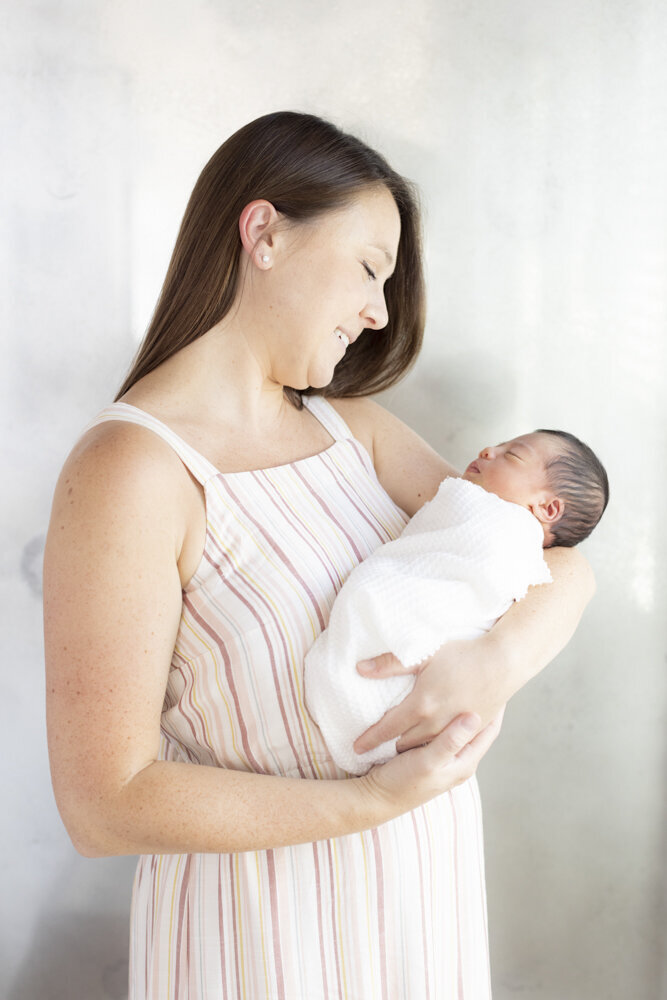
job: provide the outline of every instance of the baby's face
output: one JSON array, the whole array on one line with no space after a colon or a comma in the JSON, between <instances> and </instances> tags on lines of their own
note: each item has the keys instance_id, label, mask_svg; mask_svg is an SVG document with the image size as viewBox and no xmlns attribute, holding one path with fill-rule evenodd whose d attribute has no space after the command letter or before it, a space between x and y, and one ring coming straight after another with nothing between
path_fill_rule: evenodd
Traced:
<instances>
[{"instance_id":1,"label":"baby's face","mask_svg":"<svg viewBox=\"0 0 667 1000\"><path fill-rule=\"evenodd\" d=\"M547 479L546 468L548 462L558 454L558 440L549 435L530 433L492 447L483 448L476 459L468 465L462 478L478 485L504 499L521 505L536 513L535 509L552 495Z\"/></svg>"}]
</instances>

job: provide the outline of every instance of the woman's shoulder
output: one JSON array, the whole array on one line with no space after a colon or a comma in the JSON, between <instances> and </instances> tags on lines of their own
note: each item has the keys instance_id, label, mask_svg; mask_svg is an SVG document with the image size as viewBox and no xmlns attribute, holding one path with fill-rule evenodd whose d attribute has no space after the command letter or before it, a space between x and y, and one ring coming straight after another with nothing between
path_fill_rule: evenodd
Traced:
<instances>
[{"instance_id":1,"label":"woman's shoulder","mask_svg":"<svg viewBox=\"0 0 667 1000\"><path fill-rule=\"evenodd\" d=\"M118 419L94 424L84 431L72 449L65 463L64 470L94 478L101 475L108 483L110 475L114 481L118 477L140 481L171 474L181 466L180 460L168 443L145 426Z\"/></svg>"},{"instance_id":2,"label":"woman's shoulder","mask_svg":"<svg viewBox=\"0 0 667 1000\"><path fill-rule=\"evenodd\" d=\"M428 500L434 496L442 479L447 476L458 474L454 468L438 454L423 438L383 405L368 397L330 400L333 406L350 427L353 433L367 448L372 457L377 476L384 488L398 506L411 516Z\"/></svg>"},{"instance_id":3,"label":"woman's shoulder","mask_svg":"<svg viewBox=\"0 0 667 1000\"><path fill-rule=\"evenodd\" d=\"M83 516L90 511L106 517L132 516L136 510L150 508L163 514L183 503L186 491L192 489L191 480L178 457L168 444L145 427L121 421L111 421L93 425L82 434L65 461L55 489L54 507L73 516Z\"/></svg>"},{"instance_id":4,"label":"woman's shoulder","mask_svg":"<svg viewBox=\"0 0 667 1000\"><path fill-rule=\"evenodd\" d=\"M382 407L373 400L367 397L346 397L344 398L332 398L328 401L347 425L355 438L364 446L374 460L374 450L373 446L375 430L377 423L381 418Z\"/></svg>"}]
</instances>

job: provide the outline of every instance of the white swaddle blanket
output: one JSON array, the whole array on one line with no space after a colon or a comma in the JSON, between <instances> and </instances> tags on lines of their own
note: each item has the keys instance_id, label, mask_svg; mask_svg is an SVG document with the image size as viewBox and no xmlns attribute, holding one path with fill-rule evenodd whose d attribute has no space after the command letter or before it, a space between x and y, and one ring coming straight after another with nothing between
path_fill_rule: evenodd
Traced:
<instances>
[{"instance_id":1,"label":"white swaddle blanket","mask_svg":"<svg viewBox=\"0 0 667 1000\"><path fill-rule=\"evenodd\" d=\"M351 748L359 736L409 693L415 682L415 674L375 680L359 675L356 662L392 651L407 669L432 655L446 640L472 639L489 629L514 601L524 597L528 586L552 581L543 556L543 528L527 509L506 501L465 480L450 477L442 482L435 497L412 518L398 539L382 545L352 571L335 600L326 630L321 634L305 658L305 693L307 706L337 764L351 774L363 774L373 764L386 761L396 753L396 739L359 756Z\"/></svg>"}]
</instances>

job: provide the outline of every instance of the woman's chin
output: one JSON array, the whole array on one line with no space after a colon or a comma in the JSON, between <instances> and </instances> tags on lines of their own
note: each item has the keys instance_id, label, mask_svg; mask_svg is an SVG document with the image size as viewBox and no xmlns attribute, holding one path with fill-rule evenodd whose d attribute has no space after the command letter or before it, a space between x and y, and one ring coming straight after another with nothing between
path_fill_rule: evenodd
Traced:
<instances>
[{"instance_id":1,"label":"woman's chin","mask_svg":"<svg viewBox=\"0 0 667 1000\"><path fill-rule=\"evenodd\" d=\"M333 378L334 372L333 368L326 371L315 371L309 374L309 378L308 387L315 389L320 389L324 388L330 384Z\"/></svg>"},{"instance_id":2,"label":"woman's chin","mask_svg":"<svg viewBox=\"0 0 667 1000\"><path fill-rule=\"evenodd\" d=\"M297 391L303 391L307 389L322 389L329 385L333 378L335 370L335 365L327 364L320 364L316 365L311 365L306 371L296 372L284 372L280 374L287 380L281 384L287 385Z\"/></svg>"}]
</instances>

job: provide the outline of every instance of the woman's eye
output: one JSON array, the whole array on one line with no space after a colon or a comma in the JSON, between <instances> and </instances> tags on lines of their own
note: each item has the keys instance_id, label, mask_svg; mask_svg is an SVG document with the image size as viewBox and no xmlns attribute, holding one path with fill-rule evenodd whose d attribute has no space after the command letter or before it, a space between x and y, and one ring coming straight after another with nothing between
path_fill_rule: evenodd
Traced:
<instances>
[{"instance_id":1,"label":"woman's eye","mask_svg":"<svg viewBox=\"0 0 667 1000\"><path fill-rule=\"evenodd\" d=\"M376 280L377 277L376 274L367 262L364 260L362 264L367 273L372 280Z\"/></svg>"}]
</instances>

